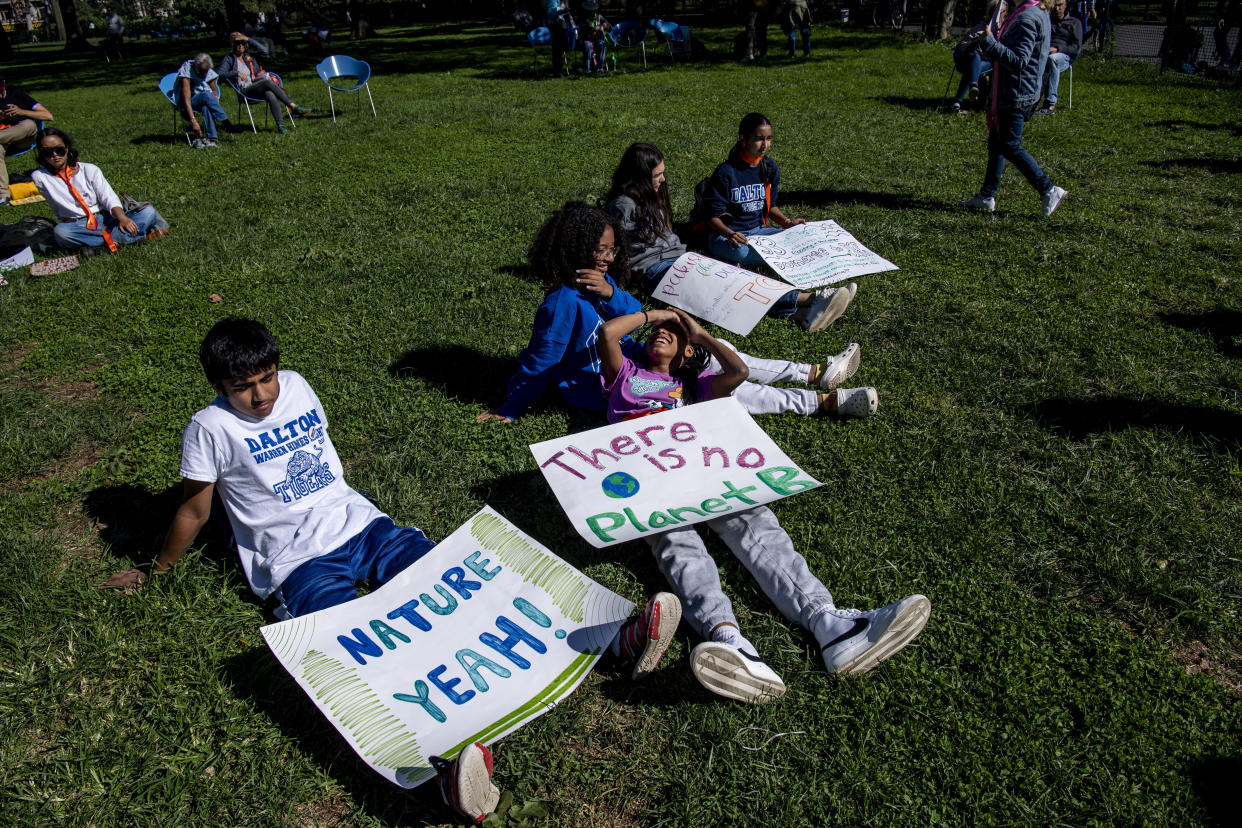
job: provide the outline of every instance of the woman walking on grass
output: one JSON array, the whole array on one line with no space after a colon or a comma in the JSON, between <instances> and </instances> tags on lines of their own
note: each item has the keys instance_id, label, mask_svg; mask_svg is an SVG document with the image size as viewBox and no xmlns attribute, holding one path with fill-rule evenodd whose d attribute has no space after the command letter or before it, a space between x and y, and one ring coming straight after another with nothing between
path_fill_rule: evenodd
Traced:
<instances>
[{"instance_id":1,"label":"woman walking on grass","mask_svg":"<svg viewBox=\"0 0 1242 828\"><path fill-rule=\"evenodd\" d=\"M1050 22L1047 10L1056 0L1024 0L998 25L990 25L976 35L971 42L964 41L963 49L976 42L981 53L995 68L987 114L988 132L988 163L984 182L977 194L961 203L962 207L989 212L995 211L995 199L1006 160L1014 164L1041 196L1043 216L1051 216L1065 196L1066 190L1054 184L1023 146L1022 137L1025 122L1031 118L1039 99L1050 42Z\"/></svg>"}]
</instances>

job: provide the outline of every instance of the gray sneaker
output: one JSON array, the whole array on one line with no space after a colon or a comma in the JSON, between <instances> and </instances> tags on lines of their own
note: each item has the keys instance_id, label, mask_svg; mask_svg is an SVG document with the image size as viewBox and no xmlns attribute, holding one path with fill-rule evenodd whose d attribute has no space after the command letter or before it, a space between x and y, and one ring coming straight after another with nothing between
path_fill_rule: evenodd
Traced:
<instances>
[{"instance_id":1,"label":"gray sneaker","mask_svg":"<svg viewBox=\"0 0 1242 828\"><path fill-rule=\"evenodd\" d=\"M993 212L995 209L995 198L991 196L984 196L979 193L974 196L961 202L959 206L970 209L988 212Z\"/></svg>"},{"instance_id":2,"label":"gray sneaker","mask_svg":"<svg viewBox=\"0 0 1242 828\"><path fill-rule=\"evenodd\" d=\"M856 283L852 283L848 286L834 289L828 289L815 293L816 299L809 308L802 326L809 332L818 332L828 327L842 315L850 303L857 289Z\"/></svg>"},{"instance_id":3,"label":"gray sneaker","mask_svg":"<svg viewBox=\"0 0 1242 828\"><path fill-rule=\"evenodd\" d=\"M1042 196L1042 212L1045 217L1052 215L1056 210L1067 194L1067 190L1058 186L1054 185Z\"/></svg>"},{"instance_id":4,"label":"gray sneaker","mask_svg":"<svg viewBox=\"0 0 1242 828\"><path fill-rule=\"evenodd\" d=\"M881 608L863 612L858 610L830 610L831 614L843 620L854 620L854 626L843 634L821 646L826 667L830 672L840 675L855 675L867 672L902 649L922 631L930 616L930 601L923 595L913 595Z\"/></svg>"}]
</instances>

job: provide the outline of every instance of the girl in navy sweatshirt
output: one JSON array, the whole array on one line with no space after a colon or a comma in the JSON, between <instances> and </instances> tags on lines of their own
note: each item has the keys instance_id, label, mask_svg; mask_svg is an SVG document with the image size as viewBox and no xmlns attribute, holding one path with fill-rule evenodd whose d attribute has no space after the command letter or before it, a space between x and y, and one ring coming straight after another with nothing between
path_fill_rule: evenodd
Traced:
<instances>
[{"instance_id":1,"label":"girl in navy sweatshirt","mask_svg":"<svg viewBox=\"0 0 1242 828\"><path fill-rule=\"evenodd\" d=\"M806 223L805 218L789 219L776 205L781 175L776 164L768 156L773 138L772 123L761 113L749 113L740 121L737 141L725 162L717 167L708 181L705 201L706 213L699 217L707 222L709 252L713 257L752 269L764 263L763 258L748 245L748 235L771 235L793 226ZM829 288L814 294L814 302L800 310L801 296L791 291L768 315L792 315L809 331L819 331L831 324L844 312L857 290L856 282L840 288Z\"/></svg>"}]
</instances>

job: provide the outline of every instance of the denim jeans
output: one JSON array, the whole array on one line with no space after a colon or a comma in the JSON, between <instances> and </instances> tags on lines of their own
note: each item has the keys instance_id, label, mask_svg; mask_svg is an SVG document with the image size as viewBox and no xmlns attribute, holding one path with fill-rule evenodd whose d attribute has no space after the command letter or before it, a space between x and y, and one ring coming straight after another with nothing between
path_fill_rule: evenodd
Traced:
<instances>
[{"instance_id":1,"label":"denim jeans","mask_svg":"<svg viewBox=\"0 0 1242 828\"><path fill-rule=\"evenodd\" d=\"M216 123L227 123L228 118L219 101L210 89L203 89L193 94L190 100L191 108L201 114L203 122L202 127L205 136L209 138L217 138Z\"/></svg>"},{"instance_id":2,"label":"denim jeans","mask_svg":"<svg viewBox=\"0 0 1242 828\"><path fill-rule=\"evenodd\" d=\"M436 545L417 528L395 526L391 519L386 517L377 519L337 549L299 565L284 580L277 593L284 611L290 617L296 617L343 603L357 597L356 581L367 581L376 587L381 586L428 553Z\"/></svg>"},{"instance_id":3,"label":"denim jeans","mask_svg":"<svg viewBox=\"0 0 1242 828\"><path fill-rule=\"evenodd\" d=\"M1045 74L1045 104L1052 107L1057 101L1060 75L1069 67L1072 62L1071 58L1060 52L1049 54L1046 65Z\"/></svg>"},{"instance_id":4,"label":"denim jeans","mask_svg":"<svg viewBox=\"0 0 1242 828\"><path fill-rule=\"evenodd\" d=\"M126 214L137 226L137 233L132 235L119 230L116 218L111 213L97 214L97 219L109 232L117 244L129 244L144 240L147 233L153 229L167 228L168 224L150 204ZM86 225L87 219L83 218L75 221L64 222L55 226L53 233L59 247L67 249L76 249L84 247L99 247L104 245L102 234L97 231L88 229Z\"/></svg>"},{"instance_id":5,"label":"denim jeans","mask_svg":"<svg viewBox=\"0 0 1242 828\"><path fill-rule=\"evenodd\" d=\"M714 258L748 268L752 268L764 264L762 257L748 245L734 247L726 237L713 233L708 234L708 248L710 253ZM747 231L741 231L743 235L750 236L772 235L782 232L781 228L760 226Z\"/></svg>"},{"instance_id":6,"label":"denim jeans","mask_svg":"<svg viewBox=\"0 0 1242 828\"><path fill-rule=\"evenodd\" d=\"M709 638L712 630L721 623L738 624L729 599L723 592L717 565L704 545L696 527L705 526L715 532L751 574L762 590L786 619L811 631L821 615L835 607L831 593L810 571L804 557L796 551L790 538L768 507L758 506L718 517L700 524L675 529L647 539L654 552L659 568L681 601L685 620L702 638Z\"/></svg>"},{"instance_id":7,"label":"denim jeans","mask_svg":"<svg viewBox=\"0 0 1242 828\"><path fill-rule=\"evenodd\" d=\"M977 86L982 75L991 70L991 64L980 56L978 52L974 51L962 54L955 50L954 55L954 63L955 67L962 77L954 100L959 103L963 101L972 86Z\"/></svg>"},{"instance_id":8,"label":"denim jeans","mask_svg":"<svg viewBox=\"0 0 1242 828\"><path fill-rule=\"evenodd\" d=\"M993 197L997 191L1006 160L1015 165L1042 197L1053 185L1034 158L1022 146L1022 134L1025 122L1030 114L1030 109L1000 109L997 114L997 130L988 132L988 164L984 182L978 194L984 197Z\"/></svg>"}]
</instances>

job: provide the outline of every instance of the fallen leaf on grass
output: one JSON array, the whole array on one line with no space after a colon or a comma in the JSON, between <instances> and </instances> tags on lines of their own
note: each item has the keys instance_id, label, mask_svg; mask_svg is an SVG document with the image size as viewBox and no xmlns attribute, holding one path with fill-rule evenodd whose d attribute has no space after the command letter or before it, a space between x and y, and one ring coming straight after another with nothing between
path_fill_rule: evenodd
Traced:
<instances>
[{"instance_id":1,"label":"fallen leaf on grass","mask_svg":"<svg viewBox=\"0 0 1242 828\"><path fill-rule=\"evenodd\" d=\"M209 298L212 303L219 303L223 301L223 297L216 293L212 293Z\"/></svg>"}]
</instances>

